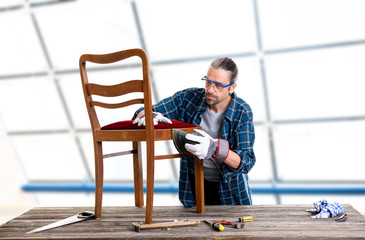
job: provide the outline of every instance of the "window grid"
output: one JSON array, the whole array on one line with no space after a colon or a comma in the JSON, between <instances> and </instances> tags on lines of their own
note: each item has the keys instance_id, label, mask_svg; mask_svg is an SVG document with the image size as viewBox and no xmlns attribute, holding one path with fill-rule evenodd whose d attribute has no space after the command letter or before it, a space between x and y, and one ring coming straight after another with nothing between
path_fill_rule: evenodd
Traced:
<instances>
[{"instance_id":1,"label":"window grid","mask_svg":"<svg viewBox=\"0 0 365 240\"><path fill-rule=\"evenodd\" d=\"M340 183L355 184L365 184L365 179L342 181L344 180L328 180L324 181L320 180L281 180L278 174L277 156L273 134L276 125L287 125L301 123L351 122L352 121L365 121L365 116L358 116L336 117L304 119L273 120L269 101L269 89L267 85L266 57L271 56L304 51L312 51L324 49L342 48L365 45L365 40L357 40L305 46L275 49L264 49L262 45L262 37L260 25L260 11L257 0L252 0L257 42L257 50L254 52L240 52L233 54L228 54L234 58L256 58L259 62L261 78L264 95L264 102L266 114L266 120L254 122L256 126L266 126L268 137L273 179L266 181L251 181L252 187L256 184L267 184L274 187L280 184L306 185L325 184L330 184L334 186ZM87 182L93 182L93 173L88 164L85 152L90 150L83 147L80 141L79 134L90 133L89 129L75 128L68 105L65 100L65 96L58 80L60 76L79 73L79 69L67 69L55 70L46 43L42 35L42 30L39 28L37 20L32 11L33 9L57 3L52 1L40 3L30 3L26 2L22 5L17 5L5 7L0 7L0 14L10 11L19 11L25 8L30 8L29 14L37 36L42 49L42 53L47 64L48 69L44 72L31 72L29 73L0 75L0 80L12 80L28 78L36 76L50 76L56 89L67 119L68 128L56 130L36 130L8 131L8 135L10 139L21 136L36 135L63 134L67 133L71 134L79 152L80 158L87 174ZM160 99L159 94L155 86L154 72L154 66L162 67L171 64L187 63L203 61L209 61L219 56L202 56L189 58L150 61L151 69L151 80L155 103ZM143 34L143 26L141 22L138 9L137 0L130 1L135 23L138 31L140 44L148 54L148 50L145 38ZM171 161L171 170L174 176L176 182L178 178L177 168L174 161ZM277 203L281 203L280 197L285 191L280 192L268 191L267 193L274 194ZM94 70L99 71L110 70L106 66ZM58 1L60 3L72 4L72 1ZM258 187L255 192L260 193L260 189ZM130 65L128 67L132 68L137 66ZM14 146L15 153L18 147ZM170 183L162 181L161 184ZM170 152L171 147L167 146ZM266 193L263 189L261 193ZM30 184L33 180L29 179ZM22 163L22 159L18 159ZM172 191L176 191L175 187ZM293 190L293 192L299 194Z\"/></svg>"}]
</instances>

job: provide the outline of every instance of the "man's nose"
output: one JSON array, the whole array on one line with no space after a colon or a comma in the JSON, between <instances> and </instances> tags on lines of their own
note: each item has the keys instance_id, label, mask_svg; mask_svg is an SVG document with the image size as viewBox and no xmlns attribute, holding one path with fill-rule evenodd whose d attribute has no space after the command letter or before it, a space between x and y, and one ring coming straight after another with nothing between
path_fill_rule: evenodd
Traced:
<instances>
[{"instance_id":1,"label":"man's nose","mask_svg":"<svg viewBox=\"0 0 365 240\"><path fill-rule=\"evenodd\" d=\"M206 88L207 92L210 92L208 93L213 92L215 91L214 85L212 83L210 86L209 84Z\"/></svg>"}]
</instances>

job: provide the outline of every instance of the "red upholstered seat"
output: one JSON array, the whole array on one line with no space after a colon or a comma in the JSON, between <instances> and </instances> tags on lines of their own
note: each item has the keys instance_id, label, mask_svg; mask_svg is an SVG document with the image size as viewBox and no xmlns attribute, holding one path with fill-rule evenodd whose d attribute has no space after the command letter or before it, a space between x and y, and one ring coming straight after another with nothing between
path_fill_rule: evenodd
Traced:
<instances>
[{"instance_id":1,"label":"red upholstered seat","mask_svg":"<svg viewBox=\"0 0 365 240\"><path fill-rule=\"evenodd\" d=\"M146 127L144 126L139 126L135 124L133 124L133 120L127 120L123 121L120 121L106 125L101 128L103 130L108 130L127 129L143 129ZM187 128L196 127L196 125L188 123L186 123L176 120L171 119L172 123L173 124L161 123L163 122L158 122L158 125L154 125L155 129L163 129L182 128Z\"/></svg>"}]
</instances>

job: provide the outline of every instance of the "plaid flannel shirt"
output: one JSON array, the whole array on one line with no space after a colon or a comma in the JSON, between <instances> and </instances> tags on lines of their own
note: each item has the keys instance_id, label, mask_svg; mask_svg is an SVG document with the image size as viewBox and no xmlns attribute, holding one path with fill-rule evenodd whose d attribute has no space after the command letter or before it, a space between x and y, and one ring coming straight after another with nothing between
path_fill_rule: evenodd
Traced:
<instances>
[{"instance_id":1,"label":"plaid flannel shirt","mask_svg":"<svg viewBox=\"0 0 365 240\"><path fill-rule=\"evenodd\" d=\"M222 138L228 140L230 149L240 156L241 162L238 169L234 169L222 162L222 171L223 175L220 180L219 191L220 200L222 205L252 205L251 192L248 182L248 173L254 165L256 161L253 148L255 137L252 112L250 106L243 100L237 97L236 93L233 93L231 102L227 110L223 119ZM166 117L199 126L202 118L202 114L206 111L207 105L205 98L205 88L190 88L177 92L172 96L162 100L153 106L153 111L162 113ZM194 161L194 157L181 158L179 185L179 199L185 207L192 207L195 203L194 197L192 191L188 171L189 166L195 166L188 161ZM134 118L138 113L142 108L135 113Z\"/></svg>"}]
</instances>

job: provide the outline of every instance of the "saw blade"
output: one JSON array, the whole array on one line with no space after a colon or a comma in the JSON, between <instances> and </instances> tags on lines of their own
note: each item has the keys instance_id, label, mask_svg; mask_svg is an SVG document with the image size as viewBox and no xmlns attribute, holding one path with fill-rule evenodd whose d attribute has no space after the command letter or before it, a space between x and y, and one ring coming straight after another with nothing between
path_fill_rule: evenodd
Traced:
<instances>
[{"instance_id":1,"label":"saw blade","mask_svg":"<svg viewBox=\"0 0 365 240\"><path fill-rule=\"evenodd\" d=\"M58 221L47 225L42 227L40 227L31 231L27 232L27 234L30 234L39 232L55 228L71 224L95 218L95 216L93 212L85 211L82 212L76 215Z\"/></svg>"}]
</instances>

